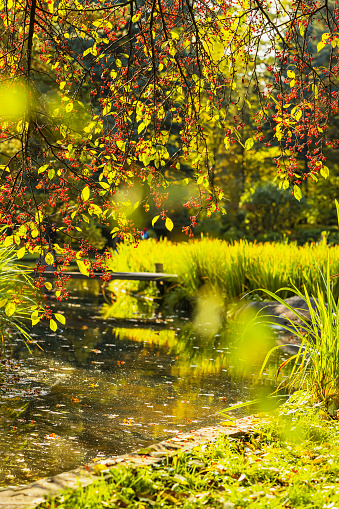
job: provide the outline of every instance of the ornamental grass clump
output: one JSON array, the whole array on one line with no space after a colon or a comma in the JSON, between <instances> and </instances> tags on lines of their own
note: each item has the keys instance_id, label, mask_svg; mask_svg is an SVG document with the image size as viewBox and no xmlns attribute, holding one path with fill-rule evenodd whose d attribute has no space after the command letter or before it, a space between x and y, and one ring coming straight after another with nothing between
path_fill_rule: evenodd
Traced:
<instances>
[{"instance_id":1,"label":"ornamental grass clump","mask_svg":"<svg viewBox=\"0 0 339 509\"><path fill-rule=\"evenodd\" d=\"M281 326L287 331L292 334L301 342L297 353L288 358L280 367L277 374L278 377L287 365L293 365L289 373L281 382L279 388L284 387L291 391L300 390L305 390L311 394L315 403L320 402L324 403L327 410L334 417L338 417L339 399L339 301L333 294L333 281L328 263L325 277L321 272L322 285L318 285L316 293L310 294L305 285L302 292L294 287L293 292L298 296L304 299L310 314L310 321L305 316L302 310L294 309L276 294L266 290L266 294L284 305L296 315L298 322L290 319L288 324ZM261 372L265 369L266 363L272 352L280 346L275 346L266 356ZM311 296L316 299L312 307Z\"/></svg>"}]
</instances>

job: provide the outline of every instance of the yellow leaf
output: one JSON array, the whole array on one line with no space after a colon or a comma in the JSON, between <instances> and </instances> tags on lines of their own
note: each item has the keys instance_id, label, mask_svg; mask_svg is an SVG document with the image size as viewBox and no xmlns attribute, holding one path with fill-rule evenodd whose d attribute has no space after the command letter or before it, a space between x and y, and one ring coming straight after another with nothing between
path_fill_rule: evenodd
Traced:
<instances>
[{"instance_id":1,"label":"yellow leaf","mask_svg":"<svg viewBox=\"0 0 339 509\"><path fill-rule=\"evenodd\" d=\"M244 148L246 149L244 150L249 150L253 147L254 143L254 139L252 138L250 138L246 140Z\"/></svg>"},{"instance_id":2,"label":"yellow leaf","mask_svg":"<svg viewBox=\"0 0 339 509\"><path fill-rule=\"evenodd\" d=\"M55 313L55 315L54 315L57 320L62 324L64 325L66 321L65 317L63 317L65 316L59 313Z\"/></svg>"},{"instance_id":3,"label":"yellow leaf","mask_svg":"<svg viewBox=\"0 0 339 509\"><path fill-rule=\"evenodd\" d=\"M300 189L297 185L294 185L294 197L299 201L300 201L302 197L302 193Z\"/></svg>"},{"instance_id":4,"label":"yellow leaf","mask_svg":"<svg viewBox=\"0 0 339 509\"><path fill-rule=\"evenodd\" d=\"M174 224L173 226L173 221L168 217L166 217L165 224L166 228L170 231L172 231Z\"/></svg>"},{"instance_id":5,"label":"yellow leaf","mask_svg":"<svg viewBox=\"0 0 339 509\"><path fill-rule=\"evenodd\" d=\"M26 249L24 245L23 247L19 249L16 253L18 259L22 258L25 254Z\"/></svg>"},{"instance_id":6,"label":"yellow leaf","mask_svg":"<svg viewBox=\"0 0 339 509\"><path fill-rule=\"evenodd\" d=\"M105 470L108 470L108 467L105 465L99 463L94 466L93 471L95 475L100 475L101 472Z\"/></svg>"},{"instance_id":7,"label":"yellow leaf","mask_svg":"<svg viewBox=\"0 0 339 509\"><path fill-rule=\"evenodd\" d=\"M103 110L103 114L104 116L108 114L110 112L111 108L111 103L107 103Z\"/></svg>"},{"instance_id":8,"label":"yellow leaf","mask_svg":"<svg viewBox=\"0 0 339 509\"><path fill-rule=\"evenodd\" d=\"M83 261L79 260L76 260L79 270L81 273L87 276L89 276L89 265L86 265Z\"/></svg>"},{"instance_id":9,"label":"yellow leaf","mask_svg":"<svg viewBox=\"0 0 339 509\"><path fill-rule=\"evenodd\" d=\"M52 318L50 321L50 328L52 331L56 331L57 329L57 324Z\"/></svg>"},{"instance_id":10,"label":"yellow leaf","mask_svg":"<svg viewBox=\"0 0 339 509\"><path fill-rule=\"evenodd\" d=\"M327 166L323 166L320 170L320 174L326 179L329 175L329 168Z\"/></svg>"},{"instance_id":11,"label":"yellow leaf","mask_svg":"<svg viewBox=\"0 0 339 509\"><path fill-rule=\"evenodd\" d=\"M290 78L295 78L295 73L293 71L289 70L287 72L287 76Z\"/></svg>"},{"instance_id":12,"label":"yellow leaf","mask_svg":"<svg viewBox=\"0 0 339 509\"><path fill-rule=\"evenodd\" d=\"M221 423L222 426L231 427L236 427L237 425L234 421L228 420Z\"/></svg>"},{"instance_id":13,"label":"yellow leaf","mask_svg":"<svg viewBox=\"0 0 339 509\"><path fill-rule=\"evenodd\" d=\"M86 186L82 191L81 196L83 200L83 201L87 201L89 199L90 195L90 190L88 186Z\"/></svg>"},{"instance_id":14,"label":"yellow leaf","mask_svg":"<svg viewBox=\"0 0 339 509\"><path fill-rule=\"evenodd\" d=\"M66 81L62 81L64 82L61 82L59 86L60 90L63 90L64 89L66 85Z\"/></svg>"},{"instance_id":15,"label":"yellow leaf","mask_svg":"<svg viewBox=\"0 0 339 509\"><path fill-rule=\"evenodd\" d=\"M321 48L322 50L325 46L325 42L323 40L321 41L317 44L317 52L321 51Z\"/></svg>"},{"instance_id":16,"label":"yellow leaf","mask_svg":"<svg viewBox=\"0 0 339 509\"><path fill-rule=\"evenodd\" d=\"M12 316L14 313L16 309L16 306L14 302L13 301L9 301L6 306L5 308L5 312L8 317Z\"/></svg>"},{"instance_id":17,"label":"yellow leaf","mask_svg":"<svg viewBox=\"0 0 339 509\"><path fill-rule=\"evenodd\" d=\"M70 113L73 109L73 103L71 102L67 104L65 109L67 113Z\"/></svg>"},{"instance_id":18,"label":"yellow leaf","mask_svg":"<svg viewBox=\"0 0 339 509\"><path fill-rule=\"evenodd\" d=\"M54 178L55 174L55 171L52 167L48 172L48 176L49 180L52 180Z\"/></svg>"},{"instance_id":19,"label":"yellow leaf","mask_svg":"<svg viewBox=\"0 0 339 509\"><path fill-rule=\"evenodd\" d=\"M158 215L154 217L152 221L152 226L154 226L154 225L157 221L159 219L160 215Z\"/></svg>"},{"instance_id":20,"label":"yellow leaf","mask_svg":"<svg viewBox=\"0 0 339 509\"><path fill-rule=\"evenodd\" d=\"M14 237L12 234L11 236L7 236L4 241L3 243L4 247L8 247L10 245L14 243Z\"/></svg>"},{"instance_id":21,"label":"yellow leaf","mask_svg":"<svg viewBox=\"0 0 339 509\"><path fill-rule=\"evenodd\" d=\"M47 253L45 257L45 262L46 260L47 265L53 265L54 261L54 258L52 254L51 253Z\"/></svg>"},{"instance_id":22,"label":"yellow leaf","mask_svg":"<svg viewBox=\"0 0 339 509\"><path fill-rule=\"evenodd\" d=\"M43 219L43 214L41 210L39 210L35 215L35 222L37 223L41 223Z\"/></svg>"},{"instance_id":23,"label":"yellow leaf","mask_svg":"<svg viewBox=\"0 0 339 509\"><path fill-rule=\"evenodd\" d=\"M50 282L45 282L44 285L49 291L52 290L53 286L52 285Z\"/></svg>"},{"instance_id":24,"label":"yellow leaf","mask_svg":"<svg viewBox=\"0 0 339 509\"><path fill-rule=\"evenodd\" d=\"M140 18L142 14L140 11L139 13L135 14L132 18L132 23L136 23Z\"/></svg>"}]
</instances>

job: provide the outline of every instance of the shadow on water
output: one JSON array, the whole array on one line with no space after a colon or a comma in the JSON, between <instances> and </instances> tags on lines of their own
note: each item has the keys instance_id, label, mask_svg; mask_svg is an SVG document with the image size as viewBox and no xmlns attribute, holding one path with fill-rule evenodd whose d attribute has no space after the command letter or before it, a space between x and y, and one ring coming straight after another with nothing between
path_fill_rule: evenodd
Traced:
<instances>
[{"instance_id":1,"label":"shadow on water","mask_svg":"<svg viewBox=\"0 0 339 509\"><path fill-rule=\"evenodd\" d=\"M193 332L188 319L174 317L162 318L149 303L140 307L133 300L123 299L121 319L101 315L102 295L97 281L71 281L70 298L67 303L52 302L55 311L64 311L67 316L66 326L54 333L45 327L35 328L33 337L45 351L31 345L32 355L20 340L14 338L3 357L3 366L0 372L0 426L0 486L27 483L36 479L74 468L98 456L121 454L185 431L220 422L223 418L216 412L231 404L252 399L259 392L254 383L259 367L254 365L252 371L243 374L232 365L232 351L227 340L229 331L225 328L210 338L202 338ZM277 355L272 361L267 375L259 388L266 387L270 390L279 359Z\"/></svg>"}]
</instances>

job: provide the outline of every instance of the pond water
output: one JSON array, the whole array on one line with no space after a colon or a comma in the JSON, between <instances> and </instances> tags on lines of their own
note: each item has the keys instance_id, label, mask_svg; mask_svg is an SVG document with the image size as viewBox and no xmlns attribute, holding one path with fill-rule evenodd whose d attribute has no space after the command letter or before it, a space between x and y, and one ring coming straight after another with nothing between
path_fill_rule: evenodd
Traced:
<instances>
[{"instance_id":1,"label":"pond water","mask_svg":"<svg viewBox=\"0 0 339 509\"><path fill-rule=\"evenodd\" d=\"M232 352L227 342L227 330L208 338L195 335L187 318L171 317L165 318L153 311L150 319L142 311L136 312L134 304L126 313L131 319L104 318L101 314L103 299L98 281L70 281L70 299L65 303L50 302L56 311L65 312L67 319L66 326L54 333L45 327L35 328L33 336L43 350L32 344L29 351L20 338L14 338L3 356L0 374L0 486L23 484L85 464L93 458L121 454L164 439L179 433L222 422L225 418L217 412L232 404L252 399L263 389L270 390L274 373L281 359L276 356L272 360L267 376L259 386L254 384L259 368L255 365L245 373L232 366Z\"/></svg>"}]
</instances>

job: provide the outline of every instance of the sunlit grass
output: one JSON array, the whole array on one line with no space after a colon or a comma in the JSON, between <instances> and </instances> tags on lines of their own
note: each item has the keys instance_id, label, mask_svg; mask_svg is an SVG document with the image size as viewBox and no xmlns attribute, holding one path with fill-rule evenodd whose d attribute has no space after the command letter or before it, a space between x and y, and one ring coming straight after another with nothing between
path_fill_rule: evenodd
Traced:
<instances>
[{"instance_id":1,"label":"sunlit grass","mask_svg":"<svg viewBox=\"0 0 339 509\"><path fill-rule=\"evenodd\" d=\"M56 499L42 504L44 509L86 509L127 507L135 509L180 507L186 509L205 507L218 509L253 508L310 508L339 507L339 446L338 423L330 423L322 420L318 409L311 409L306 399L302 408L292 404L268 417L264 416L254 424L252 431L236 439L220 438L213 442L176 455L150 467L118 466L110 470L106 477L85 488L65 491Z\"/></svg>"},{"instance_id":2,"label":"sunlit grass","mask_svg":"<svg viewBox=\"0 0 339 509\"><path fill-rule=\"evenodd\" d=\"M327 410L334 417L338 417L337 413L339 406L339 300L333 295L329 264L325 273L319 272L324 290L318 286L315 292L310 295L306 287L301 291L295 288L294 293L304 299L310 314L310 320L305 319L303 312L292 308L282 299L277 295L267 291L267 295L285 305L296 314L299 320L297 324L289 319L289 324L282 326L300 341L300 347L298 352L283 363L279 370L283 376L285 366L293 364L293 369L289 371L289 375L282 379L281 385L286 387L290 390L303 389L312 395L314 403L320 402L324 403ZM310 297L315 297L315 306L311 302Z\"/></svg>"},{"instance_id":3,"label":"sunlit grass","mask_svg":"<svg viewBox=\"0 0 339 509\"><path fill-rule=\"evenodd\" d=\"M324 286L318 267L325 273L328 255L331 274L339 273L339 246L327 247L325 243L298 246L295 244L269 243L261 244L240 241L232 244L216 239L203 238L186 243L177 244L166 240L157 241L153 239L141 242L137 247L119 244L119 253L113 253L108 263L109 270L120 272L154 272L154 263L163 263L165 273L178 274L179 278L174 294L168 297L171 307L174 307L184 299L198 299L200 290L204 286L227 302L237 299L247 293L262 288L275 292L281 288L294 286L301 291L304 285L309 293L314 293ZM147 282L115 282L113 286L136 291L144 291L152 286ZM334 280L332 292L336 299L339 295L339 280ZM284 298L292 294L289 289L280 294Z\"/></svg>"}]
</instances>

